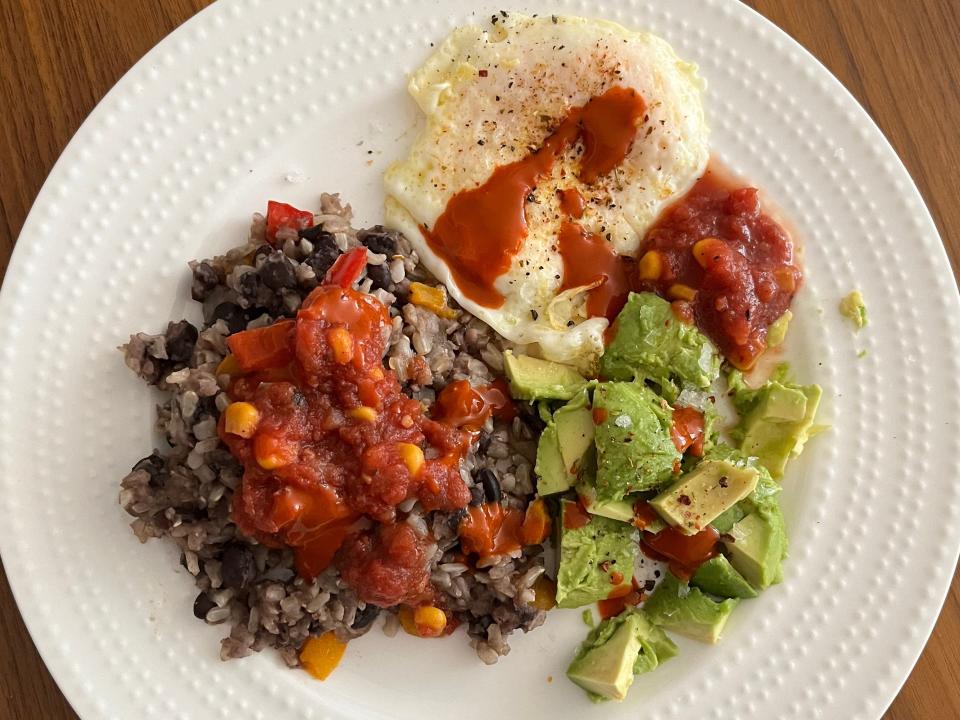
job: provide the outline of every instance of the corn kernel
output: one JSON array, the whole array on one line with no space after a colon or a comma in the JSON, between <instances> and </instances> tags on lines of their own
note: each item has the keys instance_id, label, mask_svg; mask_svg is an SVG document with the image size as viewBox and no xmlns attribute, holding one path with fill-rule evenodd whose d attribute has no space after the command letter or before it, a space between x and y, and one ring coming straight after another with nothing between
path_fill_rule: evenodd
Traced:
<instances>
[{"instance_id":1,"label":"corn kernel","mask_svg":"<svg viewBox=\"0 0 960 720\"><path fill-rule=\"evenodd\" d=\"M657 250L650 250L643 255L640 260L638 266L638 272L640 280L657 280L661 275L663 267L662 255Z\"/></svg>"},{"instance_id":2,"label":"corn kernel","mask_svg":"<svg viewBox=\"0 0 960 720\"><path fill-rule=\"evenodd\" d=\"M435 637L441 635L445 628L447 623L446 614L440 609L436 607L427 605L419 607L414 611L413 618L418 634L424 637Z\"/></svg>"},{"instance_id":3,"label":"corn kernel","mask_svg":"<svg viewBox=\"0 0 960 720\"><path fill-rule=\"evenodd\" d=\"M274 436L263 434L259 434L254 439L254 454L259 465L264 469L275 469L290 464L294 458L288 448L284 447L282 443Z\"/></svg>"},{"instance_id":4,"label":"corn kernel","mask_svg":"<svg viewBox=\"0 0 960 720\"><path fill-rule=\"evenodd\" d=\"M255 406L247 402L234 402L228 406L225 412L225 427L226 432L245 438L250 438L255 434L261 415Z\"/></svg>"},{"instance_id":5,"label":"corn kernel","mask_svg":"<svg viewBox=\"0 0 960 720\"><path fill-rule=\"evenodd\" d=\"M371 423L376 422L378 415L376 411L372 407L366 406L361 406L356 408L352 409L347 412L348 416L359 421Z\"/></svg>"},{"instance_id":6,"label":"corn kernel","mask_svg":"<svg viewBox=\"0 0 960 720\"><path fill-rule=\"evenodd\" d=\"M680 284L674 284L669 287L668 293L671 297L680 300L692 301L696 296L696 290L686 285Z\"/></svg>"},{"instance_id":7,"label":"corn kernel","mask_svg":"<svg viewBox=\"0 0 960 720\"><path fill-rule=\"evenodd\" d=\"M397 446L398 451L404 463L412 476L416 476L422 468L425 461L425 457L421 448L414 444L399 442Z\"/></svg>"},{"instance_id":8,"label":"corn kernel","mask_svg":"<svg viewBox=\"0 0 960 720\"><path fill-rule=\"evenodd\" d=\"M406 632L411 635L419 636L414 619L414 610L407 606L402 606L398 614L398 618L401 625Z\"/></svg>"},{"instance_id":9,"label":"corn kernel","mask_svg":"<svg viewBox=\"0 0 960 720\"><path fill-rule=\"evenodd\" d=\"M414 282L410 284L410 302L416 305L432 311L439 316L448 319L456 318L457 312L448 306L445 289L441 287L431 287L419 282Z\"/></svg>"},{"instance_id":10,"label":"corn kernel","mask_svg":"<svg viewBox=\"0 0 960 720\"><path fill-rule=\"evenodd\" d=\"M340 364L347 364L352 360L354 352L354 347L353 340L348 331L342 327L335 327L327 331L327 339L330 346L334 361Z\"/></svg>"},{"instance_id":11,"label":"corn kernel","mask_svg":"<svg viewBox=\"0 0 960 720\"><path fill-rule=\"evenodd\" d=\"M300 661L305 670L318 680L325 680L337 666L342 658L347 645L339 641L333 632L329 631L318 637L310 637L303 646L299 654Z\"/></svg>"},{"instance_id":12,"label":"corn kernel","mask_svg":"<svg viewBox=\"0 0 960 720\"><path fill-rule=\"evenodd\" d=\"M232 353L225 356L216 369L215 374L219 376L220 374L237 375L242 374L242 369L236 357Z\"/></svg>"},{"instance_id":13,"label":"corn kernel","mask_svg":"<svg viewBox=\"0 0 960 720\"><path fill-rule=\"evenodd\" d=\"M718 253L725 251L722 241L716 238L705 238L695 243L692 248L692 252L696 260L702 267L706 267L713 258L717 257Z\"/></svg>"},{"instance_id":14,"label":"corn kernel","mask_svg":"<svg viewBox=\"0 0 960 720\"><path fill-rule=\"evenodd\" d=\"M383 369L376 367L371 369L369 373L370 377L376 380L382 380L384 377Z\"/></svg>"}]
</instances>

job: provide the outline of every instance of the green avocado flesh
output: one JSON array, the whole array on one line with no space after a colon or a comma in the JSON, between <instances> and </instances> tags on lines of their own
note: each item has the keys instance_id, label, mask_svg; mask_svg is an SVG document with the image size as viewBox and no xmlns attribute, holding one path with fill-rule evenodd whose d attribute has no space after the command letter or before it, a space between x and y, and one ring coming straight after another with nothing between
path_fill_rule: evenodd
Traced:
<instances>
[{"instance_id":1,"label":"green avocado flesh","mask_svg":"<svg viewBox=\"0 0 960 720\"><path fill-rule=\"evenodd\" d=\"M666 398L672 401L683 387L706 389L719 376L720 358L714 346L695 326L679 321L674 314L669 302L652 293L632 293L615 322L613 339L608 345L601 359L600 376L613 380L645 379L657 384Z\"/></svg>"},{"instance_id":2,"label":"green avocado flesh","mask_svg":"<svg viewBox=\"0 0 960 720\"><path fill-rule=\"evenodd\" d=\"M557 576L556 603L561 608L574 608L604 599L631 586L638 547L638 531L630 525L600 516L589 516L589 521L579 527L567 527L577 524L568 520L567 513L582 514L573 501L562 500L559 519L559 566Z\"/></svg>"},{"instance_id":3,"label":"green avocado flesh","mask_svg":"<svg viewBox=\"0 0 960 720\"><path fill-rule=\"evenodd\" d=\"M651 621L667 630L698 641L712 644L718 641L730 615L738 603L739 599L726 599L720 602L714 601L699 589L682 583L672 573L667 573L643 607Z\"/></svg>"},{"instance_id":4,"label":"green avocado flesh","mask_svg":"<svg viewBox=\"0 0 960 720\"><path fill-rule=\"evenodd\" d=\"M549 361L522 355L518 356L508 349L504 354L504 368L509 384L512 396L517 399L532 401L537 400L568 400L588 386L589 382L572 367Z\"/></svg>"},{"instance_id":5,"label":"green avocado flesh","mask_svg":"<svg viewBox=\"0 0 960 720\"><path fill-rule=\"evenodd\" d=\"M586 691L589 697L596 702L608 700L624 700L635 676L654 670L677 653L676 646L659 627L651 623L643 611L633 609L626 611L615 617L606 619L590 632L578 650L567 671L567 677Z\"/></svg>"},{"instance_id":6,"label":"green avocado flesh","mask_svg":"<svg viewBox=\"0 0 960 720\"><path fill-rule=\"evenodd\" d=\"M671 478L675 466L682 457L671 437L672 408L643 383L629 382L601 383L594 392L594 418L601 420L596 428L597 467L596 484L597 498L602 501L619 500L629 493L657 488Z\"/></svg>"},{"instance_id":7,"label":"green avocado flesh","mask_svg":"<svg viewBox=\"0 0 960 720\"><path fill-rule=\"evenodd\" d=\"M757 484L759 473L754 468L737 466L723 460L705 460L648 502L669 524L678 528L686 534L691 535L698 533L719 516L742 500L753 491Z\"/></svg>"},{"instance_id":8,"label":"green avocado flesh","mask_svg":"<svg viewBox=\"0 0 960 720\"><path fill-rule=\"evenodd\" d=\"M719 555L702 564L691 580L691 584L712 595L724 598L738 598L747 599L757 597L758 593L733 567L724 555Z\"/></svg>"}]
</instances>

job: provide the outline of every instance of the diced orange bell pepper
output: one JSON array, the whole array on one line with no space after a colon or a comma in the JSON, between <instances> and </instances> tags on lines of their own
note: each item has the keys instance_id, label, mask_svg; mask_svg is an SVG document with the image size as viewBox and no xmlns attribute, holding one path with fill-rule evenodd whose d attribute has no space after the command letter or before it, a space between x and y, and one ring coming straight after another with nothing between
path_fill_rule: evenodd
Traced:
<instances>
[{"instance_id":1,"label":"diced orange bell pepper","mask_svg":"<svg viewBox=\"0 0 960 720\"><path fill-rule=\"evenodd\" d=\"M291 362L294 356L293 337L295 323L291 320L281 320L269 326L235 333L227 338L228 346L244 372L253 372L282 366Z\"/></svg>"},{"instance_id":2,"label":"diced orange bell pepper","mask_svg":"<svg viewBox=\"0 0 960 720\"><path fill-rule=\"evenodd\" d=\"M347 644L338 640L331 630L322 635L308 638L300 652L300 661L305 670L318 680L325 680L337 666L343 657Z\"/></svg>"}]
</instances>

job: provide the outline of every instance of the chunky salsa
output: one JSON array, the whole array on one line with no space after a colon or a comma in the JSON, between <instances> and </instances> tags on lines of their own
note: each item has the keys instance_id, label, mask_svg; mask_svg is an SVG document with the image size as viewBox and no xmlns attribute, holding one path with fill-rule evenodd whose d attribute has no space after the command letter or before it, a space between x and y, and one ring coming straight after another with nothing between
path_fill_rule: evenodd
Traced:
<instances>
[{"instance_id":1,"label":"chunky salsa","mask_svg":"<svg viewBox=\"0 0 960 720\"><path fill-rule=\"evenodd\" d=\"M750 369L765 348L767 328L787 310L802 281L802 275L789 234L762 208L756 188L738 186L715 167L711 167L686 195L665 211L645 237L638 265L638 289L655 292L675 302L675 308L682 319L695 322L719 347L724 356L741 369Z\"/></svg>"},{"instance_id":2,"label":"chunky salsa","mask_svg":"<svg viewBox=\"0 0 960 720\"><path fill-rule=\"evenodd\" d=\"M377 298L350 289L359 250L343 255L323 283L306 298L295 320L282 320L268 327L240 332L227 339L237 368L229 391L233 402L220 418L219 435L244 467L243 481L233 500L233 517L241 530L269 547L293 547L299 574L310 579L335 562L343 577L363 601L384 606L428 601L431 594L427 564L434 542L399 520L398 505L415 497L426 510L454 511L466 507L471 497L459 469L472 437L462 422L446 422L426 416L419 402L404 395L396 376L381 364L391 322L388 310ZM495 402L480 405L506 405L499 393L493 392ZM482 418L483 406L473 413Z\"/></svg>"}]
</instances>

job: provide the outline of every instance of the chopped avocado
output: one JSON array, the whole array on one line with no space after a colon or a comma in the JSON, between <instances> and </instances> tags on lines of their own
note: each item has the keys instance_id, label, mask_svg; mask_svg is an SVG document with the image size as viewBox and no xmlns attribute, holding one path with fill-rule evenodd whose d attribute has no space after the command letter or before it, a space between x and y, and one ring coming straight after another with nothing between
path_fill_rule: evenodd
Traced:
<instances>
[{"instance_id":1,"label":"chopped avocado","mask_svg":"<svg viewBox=\"0 0 960 720\"><path fill-rule=\"evenodd\" d=\"M593 485L587 478L578 482L575 489L583 506L589 513L628 523L634 519L634 504L638 496L627 496L620 500L610 501L605 502L597 500L596 491Z\"/></svg>"},{"instance_id":2,"label":"chopped avocado","mask_svg":"<svg viewBox=\"0 0 960 720\"><path fill-rule=\"evenodd\" d=\"M781 564L786 552L786 535L782 515L777 504L767 505L760 511L749 514L732 526L729 533L732 539L723 541L731 564L753 587L761 590L780 581L782 577Z\"/></svg>"},{"instance_id":3,"label":"chopped avocado","mask_svg":"<svg viewBox=\"0 0 960 720\"><path fill-rule=\"evenodd\" d=\"M691 580L691 584L712 595L727 598L753 598L758 595L757 591L738 573L724 555L719 555L701 565Z\"/></svg>"},{"instance_id":4,"label":"chopped avocado","mask_svg":"<svg viewBox=\"0 0 960 720\"><path fill-rule=\"evenodd\" d=\"M676 646L661 629L650 622L642 611L631 610L605 620L592 630L579 648L567 671L570 680L582 687L595 702L607 700L623 700L636 675L652 670L676 654Z\"/></svg>"},{"instance_id":5,"label":"chopped avocado","mask_svg":"<svg viewBox=\"0 0 960 720\"><path fill-rule=\"evenodd\" d=\"M541 496L567 491L574 483L577 478L566 470L560 450L557 428L556 424L551 420L541 434L538 445L535 469L537 477L537 492Z\"/></svg>"},{"instance_id":6,"label":"chopped avocado","mask_svg":"<svg viewBox=\"0 0 960 720\"><path fill-rule=\"evenodd\" d=\"M712 644L717 642L731 613L738 603L739 599L728 599L718 602L711 599L698 588L690 587L679 580L671 573L667 573L643 607L652 622L668 630L698 641Z\"/></svg>"},{"instance_id":7,"label":"chopped avocado","mask_svg":"<svg viewBox=\"0 0 960 720\"><path fill-rule=\"evenodd\" d=\"M631 587L635 562L638 550L638 531L630 525L599 516L591 516L587 522L579 527L567 517L569 513L582 514L574 502L565 499L561 503L559 528L560 538L556 597L557 605L564 608L578 607L609 597L614 590Z\"/></svg>"},{"instance_id":8,"label":"chopped avocado","mask_svg":"<svg viewBox=\"0 0 960 720\"><path fill-rule=\"evenodd\" d=\"M856 329L858 331L867 325L867 311L864 299L860 291L856 290L850 293L841 300L839 306L840 313L851 321Z\"/></svg>"},{"instance_id":9,"label":"chopped avocado","mask_svg":"<svg viewBox=\"0 0 960 720\"><path fill-rule=\"evenodd\" d=\"M816 385L801 386L787 381L781 371L777 379L773 379L756 389L747 388L740 375L732 375L730 384L734 392L734 404L741 413L741 422L730 434L740 440L741 450L745 455L758 458L774 477L782 476L786 463L790 457L798 455L811 435L817 431L813 424L822 393L821 388Z\"/></svg>"},{"instance_id":10,"label":"chopped avocado","mask_svg":"<svg viewBox=\"0 0 960 720\"><path fill-rule=\"evenodd\" d=\"M591 411L588 407L589 402L588 393L584 390L555 412L554 417L561 456L565 467L568 472L576 475L582 459L587 450L593 447L595 428Z\"/></svg>"},{"instance_id":11,"label":"chopped avocado","mask_svg":"<svg viewBox=\"0 0 960 720\"><path fill-rule=\"evenodd\" d=\"M581 648L567 670L567 677L588 692L592 699L599 700L607 699L624 700L634 678L634 664L642 646L633 624L629 620L611 627L612 632L600 642L588 640L584 645L588 645L587 649ZM593 635L609 621L605 621L589 635Z\"/></svg>"},{"instance_id":12,"label":"chopped avocado","mask_svg":"<svg viewBox=\"0 0 960 720\"><path fill-rule=\"evenodd\" d=\"M739 467L724 460L705 460L648 502L669 524L680 529L684 534L692 535L701 531L721 514L748 496L756 486L759 474L755 468Z\"/></svg>"},{"instance_id":13,"label":"chopped avocado","mask_svg":"<svg viewBox=\"0 0 960 720\"><path fill-rule=\"evenodd\" d=\"M597 466L596 485L598 499L602 501L618 500L628 493L657 488L672 476L675 464L682 458L671 437L672 410L668 404L641 382L612 382L599 384L594 393L594 418L601 420L596 429Z\"/></svg>"},{"instance_id":14,"label":"chopped avocado","mask_svg":"<svg viewBox=\"0 0 960 720\"><path fill-rule=\"evenodd\" d=\"M669 302L651 293L632 293L614 323L614 337L601 358L600 375L611 380L645 379L657 383L666 398L673 400L684 386L707 389L718 376L721 360L714 346L695 326L680 321L674 314Z\"/></svg>"},{"instance_id":15,"label":"chopped avocado","mask_svg":"<svg viewBox=\"0 0 960 720\"><path fill-rule=\"evenodd\" d=\"M781 491L780 485L773 480L768 470L754 458L747 458L740 451L722 443L718 443L707 451L702 462L723 460L739 468L754 468L758 474L757 484L754 489L748 496L713 520L710 524L721 533L729 532L733 525L748 514L770 506L777 506L777 496Z\"/></svg>"},{"instance_id":16,"label":"chopped avocado","mask_svg":"<svg viewBox=\"0 0 960 720\"><path fill-rule=\"evenodd\" d=\"M565 365L524 355L516 356L508 349L504 354L504 366L513 398L529 401L547 399L568 400L588 386L588 381L573 368Z\"/></svg>"},{"instance_id":17,"label":"chopped avocado","mask_svg":"<svg viewBox=\"0 0 960 720\"><path fill-rule=\"evenodd\" d=\"M790 310L786 310L781 316L767 328L766 343L767 348L773 348L782 344L785 339L793 315Z\"/></svg>"},{"instance_id":18,"label":"chopped avocado","mask_svg":"<svg viewBox=\"0 0 960 720\"><path fill-rule=\"evenodd\" d=\"M741 519L747 514L740 503L729 508L710 523L718 532L723 533L729 532L733 525Z\"/></svg>"}]
</instances>

